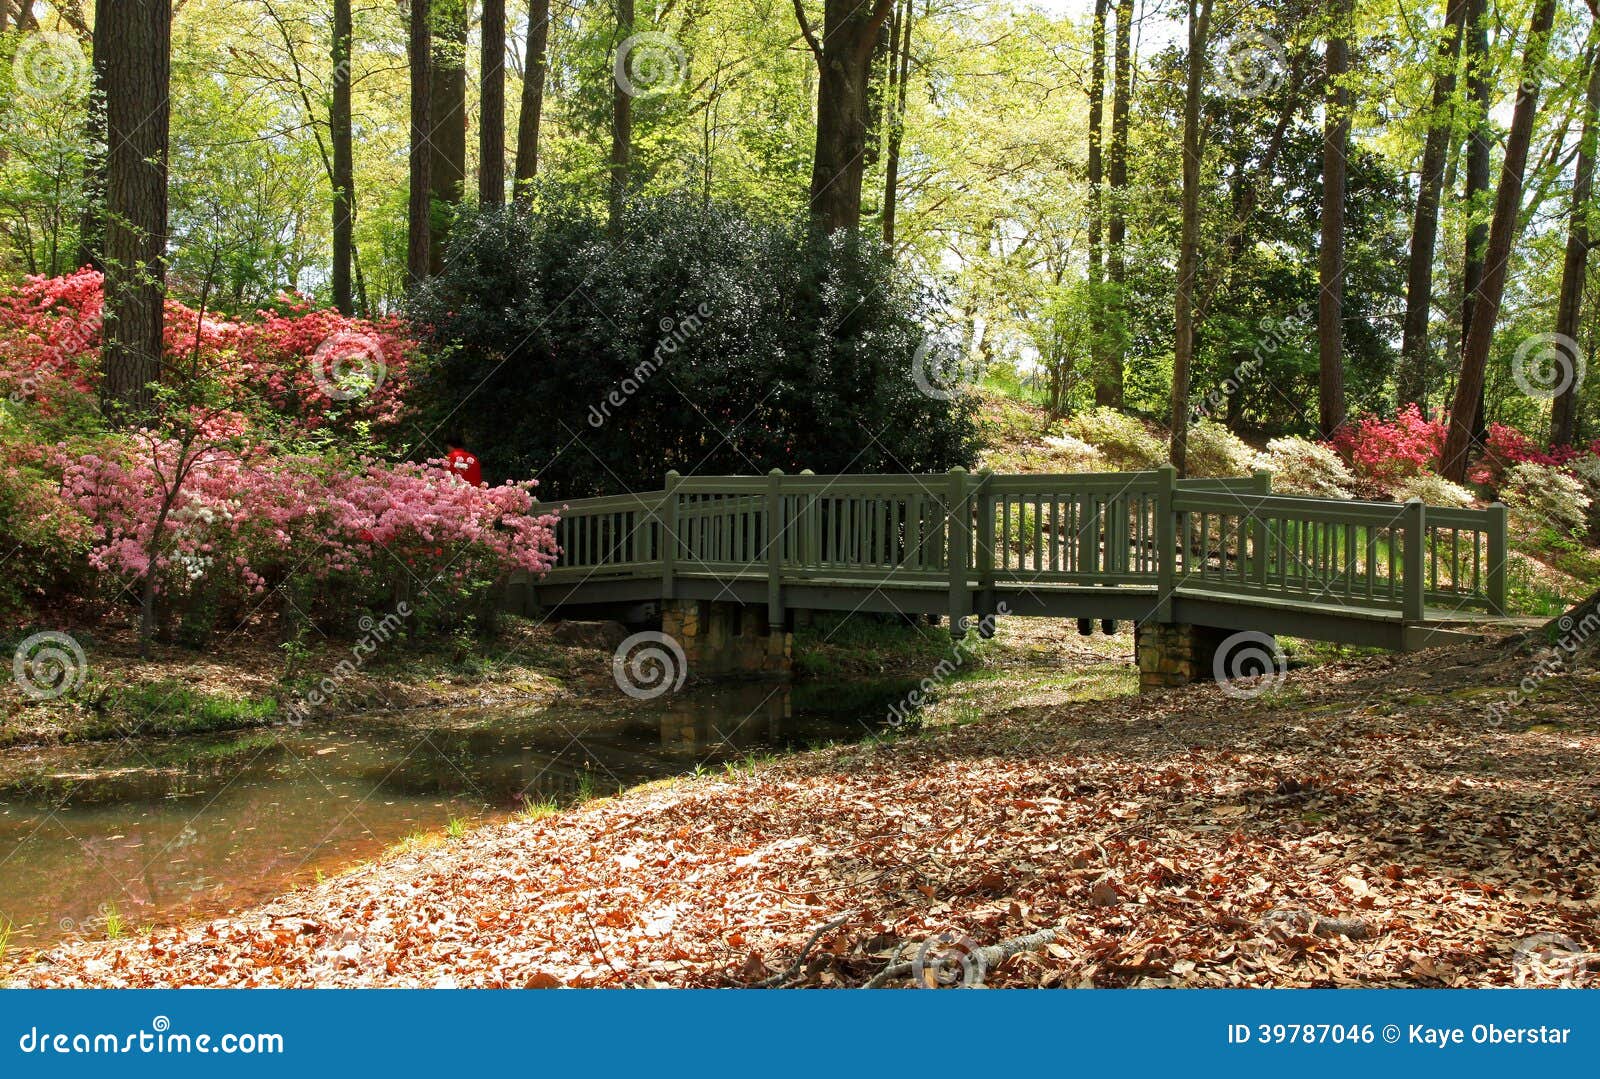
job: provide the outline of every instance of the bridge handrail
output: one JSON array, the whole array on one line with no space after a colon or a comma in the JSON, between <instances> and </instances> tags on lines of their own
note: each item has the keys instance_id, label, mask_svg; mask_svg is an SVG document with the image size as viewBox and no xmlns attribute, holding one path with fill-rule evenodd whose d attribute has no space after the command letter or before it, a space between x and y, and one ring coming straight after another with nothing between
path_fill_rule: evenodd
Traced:
<instances>
[{"instance_id":1,"label":"bridge handrail","mask_svg":"<svg viewBox=\"0 0 1600 1079\"><path fill-rule=\"evenodd\" d=\"M671 596L674 573L766 573L773 616L781 619L783 587L818 579L948 582L952 612L1000 586L1139 586L1155 590L1158 618L1169 614L1173 595L1196 592L1400 612L1408 620L1422 620L1427 608L1463 608L1505 613L1506 510L1499 503L1481 510L1272 494L1269 475L1180 481L1170 466L1133 473L1006 475L987 474L859 475L678 476L670 472L662 490L570 500L561 507L558 533L563 555L551 578L661 576L664 596Z\"/></svg>"}]
</instances>

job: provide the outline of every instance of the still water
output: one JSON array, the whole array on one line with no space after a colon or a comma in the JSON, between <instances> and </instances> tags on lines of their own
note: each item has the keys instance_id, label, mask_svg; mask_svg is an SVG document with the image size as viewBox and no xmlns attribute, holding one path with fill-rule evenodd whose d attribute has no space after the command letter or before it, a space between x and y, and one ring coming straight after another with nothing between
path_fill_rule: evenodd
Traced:
<instances>
[{"instance_id":1,"label":"still water","mask_svg":"<svg viewBox=\"0 0 1600 1079\"><path fill-rule=\"evenodd\" d=\"M702 688L638 706L560 705L540 710L471 709L162 740L87 745L0 754L0 931L10 922L12 946L34 946L74 934L94 935L238 909L366 859L413 833L443 829L452 819L481 819L516 809L526 800L563 802L760 753L860 739L882 727L888 704L903 696L903 686L795 689L779 684Z\"/></svg>"}]
</instances>

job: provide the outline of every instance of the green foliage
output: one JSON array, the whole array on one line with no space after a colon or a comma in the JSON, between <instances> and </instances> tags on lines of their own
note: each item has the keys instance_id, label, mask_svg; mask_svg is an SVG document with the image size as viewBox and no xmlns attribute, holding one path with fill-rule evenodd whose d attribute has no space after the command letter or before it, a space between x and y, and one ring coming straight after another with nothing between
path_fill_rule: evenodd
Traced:
<instances>
[{"instance_id":1,"label":"green foliage","mask_svg":"<svg viewBox=\"0 0 1600 1079\"><path fill-rule=\"evenodd\" d=\"M1065 423L1065 433L1094 447L1119 470L1136 470L1154 468L1166 460L1166 446L1138 418L1108 407L1101 407L1074 416Z\"/></svg>"},{"instance_id":2,"label":"green foliage","mask_svg":"<svg viewBox=\"0 0 1600 1079\"><path fill-rule=\"evenodd\" d=\"M1532 462L1521 462L1508 470L1498 490L1499 497L1509 509L1512 524L1518 531L1538 535L1547 533L1554 539L1570 539L1582 535L1586 528L1591 500L1582 481L1564 469Z\"/></svg>"},{"instance_id":3,"label":"green foliage","mask_svg":"<svg viewBox=\"0 0 1600 1079\"><path fill-rule=\"evenodd\" d=\"M1222 425L1209 419L1203 419L1189 427L1186 433L1187 471L1189 476L1197 478L1225 478L1246 476L1252 471L1254 451L1242 440Z\"/></svg>"},{"instance_id":4,"label":"green foliage","mask_svg":"<svg viewBox=\"0 0 1600 1079\"><path fill-rule=\"evenodd\" d=\"M436 359L417 374L420 404L430 421L458 423L492 475L540 475L545 498L660 486L666 469L712 474L811 469L817 472L925 472L972 464L976 439L975 408L964 395L949 401L921 392L912 376L925 314L906 281L869 243L816 238L804 224L786 224L734 206L675 194L634 202L621 238L608 238L603 220L570 193L549 191L536 216L514 211L466 215L457 223L445 272L415 296L411 314L432 329ZM454 414L469 394L472 409Z\"/></svg>"}]
</instances>

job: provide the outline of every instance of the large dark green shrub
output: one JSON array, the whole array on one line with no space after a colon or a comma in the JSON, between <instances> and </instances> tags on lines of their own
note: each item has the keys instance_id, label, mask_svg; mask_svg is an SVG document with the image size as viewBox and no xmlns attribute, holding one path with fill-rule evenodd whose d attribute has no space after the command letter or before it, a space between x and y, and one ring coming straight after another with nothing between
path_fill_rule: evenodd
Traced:
<instances>
[{"instance_id":1,"label":"large dark green shrub","mask_svg":"<svg viewBox=\"0 0 1600 1079\"><path fill-rule=\"evenodd\" d=\"M816 238L803 226L760 219L740 209L680 195L645 199L633 204L620 237L608 237L604 221L582 203L547 193L534 214L514 208L465 216L455 225L444 272L413 296L411 313L430 343L433 358L418 374L418 398L427 430L459 428L492 477L538 475L544 499L659 487L668 468L687 474L760 473L776 466L790 472L925 472L970 464L976 439L972 404L961 397L948 401L919 392L911 370L924 330L924 312L912 288L876 250L847 240Z\"/></svg>"}]
</instances>

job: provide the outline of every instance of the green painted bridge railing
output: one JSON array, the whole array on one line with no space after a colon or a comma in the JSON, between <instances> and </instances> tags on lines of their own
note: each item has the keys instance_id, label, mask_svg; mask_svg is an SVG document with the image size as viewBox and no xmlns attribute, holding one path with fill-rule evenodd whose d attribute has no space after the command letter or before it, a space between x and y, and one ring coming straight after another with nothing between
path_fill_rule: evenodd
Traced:
<instances>
[{"instance_id":1,"label":"green painted bridge railing","mask_svg":"<svg viewBox=\"0 0 1600 1079\"><path fill-rule=\"evenodd\" d=\"M1046 475L969 474L962 470L930 475L797 475L682 477L669 472L664 490L577 500L565 504L558 529L562 557L538 587L629 579L660 579L662 598L672 598L681 579L764 580L772 624L782 622L786 590L803 585L944 590L953 619L993 610L995 597L1026 591L1109 589L1149 592L1151 618L1170 622L1174 598L1199 595L1215 601L1380 613L1415 623L1433 617L1506 613L1506 510L1501 505L1475 510L1272 494L1268 474L1229 480L1178 480L1169 466L1135 473Z\"/></svg>"}]
</instances>

